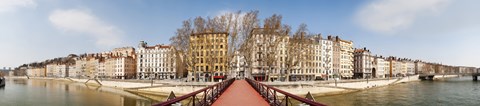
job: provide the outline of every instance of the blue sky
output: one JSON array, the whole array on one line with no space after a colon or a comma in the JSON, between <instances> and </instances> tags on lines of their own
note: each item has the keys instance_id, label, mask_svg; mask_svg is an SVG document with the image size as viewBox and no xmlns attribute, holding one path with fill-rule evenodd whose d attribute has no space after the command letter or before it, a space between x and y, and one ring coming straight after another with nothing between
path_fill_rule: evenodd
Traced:
<instances>
[{"instance_id":1,"label":"blue sky","mask_svg":"<svg viewBox=\"0 0 480 106\"><path fill-rule=\"evenodd\" d=\"M326 35L337 35L345 39L354 41L355 47L367 47L375 54L390 56L396 56L454 65L474 66L479 67L480 53L479 45L480 21L480 7L476 6L480 1L472 0L346 0L298 0L294 1L286 0L245 0L241 1L225 0L206 0L202 1L196 0L187 1L179 0L94 0L0 0L0 54L0 67L13 67L21 64L74 54L108 51L114 47L131 46L136 47L139 41L144 40L150 44L169 44L168 39L175 34L175 29L180 27L181 21L198 16L213 17L225 12L259 10L261 18L267 17L273 14L283 14L283 23L291 25L295 29L300 23L307 23L310 32Z\"/></svg>"}]
</instances>

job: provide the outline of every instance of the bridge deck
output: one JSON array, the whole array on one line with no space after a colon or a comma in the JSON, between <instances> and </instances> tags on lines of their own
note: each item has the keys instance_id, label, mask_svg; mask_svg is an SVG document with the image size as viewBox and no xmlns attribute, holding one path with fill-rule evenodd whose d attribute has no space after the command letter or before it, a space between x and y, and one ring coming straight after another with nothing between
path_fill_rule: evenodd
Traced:
<instances>
[{"instance_id":1,"label":"bridge deck","mask_svg":"<svg viewBox=\"0 0 480 106\"><path fill-rule=\"evenodd\" d=\"M247 81L243 80L237 80L233 82L233 84L228 87L225 91L212 105L213 106L269 106L268 102L264 100L260 94L250 85L249 85Z\"/></svg>"}]
</instances>

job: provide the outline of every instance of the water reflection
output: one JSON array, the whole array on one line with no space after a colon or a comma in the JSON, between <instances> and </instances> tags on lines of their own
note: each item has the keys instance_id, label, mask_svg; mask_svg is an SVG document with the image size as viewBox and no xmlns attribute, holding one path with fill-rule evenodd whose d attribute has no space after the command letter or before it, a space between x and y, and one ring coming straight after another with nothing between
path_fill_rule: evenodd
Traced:
<instances>
[{"instance_id":1,"label":"water reflection","mask_svg":"<svg viewBox=\"0 0 480 106\"><path fill-rule=\"evenodd\" d=\"M473 81L468 77L461 78L457 78L445 80L412 82L378 88L357 92L346 94L330 96L316 97L316 100L322 103L324 103L330 106L389 106L412 106L416 105L423 106L434 106L443 105L448 106L452 105L467 106L476 106L480 105L480 102L478 102L478 98L480 98L480 92L477 90L480 89L480 82Z\"/></svg>"},{"instance_id":2,"label":"water reflection","mask_svg":"<svg viewBox=\"0 0 480 106\"><path fill-rule=\"evenodd\" d=\"M150 106L153 104L157 103L165 97L160 96L144 95L139 95L121 90L112 88L89 85L81 83L75 83L63 81L46 80L30 79L6 79L6 86L0 90L0 103L2 106L19 105L51 106L66 106L64 105L73 106Z\"/></svg>"}]
</instances>

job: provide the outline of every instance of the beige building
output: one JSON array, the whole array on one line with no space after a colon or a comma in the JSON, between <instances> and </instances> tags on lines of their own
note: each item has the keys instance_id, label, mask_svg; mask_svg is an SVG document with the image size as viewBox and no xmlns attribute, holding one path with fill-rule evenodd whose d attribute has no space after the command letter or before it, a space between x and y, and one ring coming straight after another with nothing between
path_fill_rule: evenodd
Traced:
<instances>
[{"instance_id":1,"label":"beige building","mask_svg":"<svg viewBox=\"0 0 480 106\"><path fill-rule=\"evenodd\" d=\"M209 82L224 79L227 73L228 67L227 61L228 41L228 33L222 32L207 32L205 33L195 33L190 36L190 55L193 61L195 61L193 65L193 69L189 70L188 75L190 79L197 81L205 81Z\"/></svg>"},{"instance_id":2,"label":"beige building","mask_svg":"<svg viewBox=\"0 0 480 106\"><path fill-rule=\"evenodd\" d=\"M113 72L114 78L121 79L132 79L136 77L136 61L132 58L134 57L128 56L123 56L119 57L113 57L109 59L109 61L113 61L114 65L113 63ZM112 68L112 67L108 67L111 68ZM111 74L110 72L109 74Z\"/></svg>"},{"instance_id":3,"label":"beige building","mask_svg":"<svg viewBox=\"0 0 480 106\"><path fill-rule=\"evenodd\" d=\"M86 69L87 59L83 57L77 57L75 61L75 69L74 69L70 71L69 72L70 75L68 76L72 78L76 78L87 77L85 76L86 74Z\"/></svg>"},{"instance_id":4,"label":"beige building","mask_svg":"<svg viewBox=\"0 0 480 106\"><path fill-rule=\"evenodd\" d=\"M353 51L354 53L353 46L353 42L351 41L341 40L340 38L340 48L341 46L340 53L340 72L342 76L342 77L347 78L352 78L353 76L353 63L354 59Z\"/></svg>"},{"instance_id":5,"label":"beige building","mask_svg":"<svg viewBox=\"0 0 480 106\"><path fill-rule=\"evenodd\" d=\"M75 59L75 64L70 67L69 73L69 77L76 78L116 78L115 71L114 71L116 63L115 59L111 59L113 58L120 57L127 57L132 58L134 61L136 56L135 53L135 49L132 47L122 47L120 48L115 48L111 51L104 52L100 53L87 54L83 54L76 58ZM135 67L135 64L132 66ZM131 66L130 64L127 66Z\"/></svg>"},{"instance_id":6,"label":"beige building","mask_svg":"<svg viewBox=\"0 0 480 106\"><path fill-rule=\"evenodd\" d=\"M57 77L61 78L68 77L68 70L70 69L69 66L70 65L60 64L50 64L46 65L46 76L49 77Z\"/></svg>"},{"instance_id":7,"label":"beige building","mask_svg":"<svg viewBox=\"0 0 480 106\"><path fill-rule=\"evenodd\" d=\"M93 56L91 57L87 57L86 62L85 72L85 76L87 76L89 78L96 78L100 75L98 75L99 69L98 70L100 63L101 59L102 58L97 56Z\"/></svg>"},{"instance_id":8,"label":"beige building","mask_svg":"<svg viewBox=\"0 0 480 106\"><path fill-rule=\"evenodd\" d=\"M253 50L249 60L251 60L253 69L250 71L253 79L261 81L272 80L285 79L280 77L285 77L286 73L286 67L285 63L287 60L287 48L289 41L289 36L281 34L277 32L270 29L260 28L253 29L250 37L255 40L252 46ZM302 76L306 73L300 73L306 69L298 67L291 70L290 71L291 76L295 76L297 75Z\"/></svg>"},{"instance_id":9,"label":"beige building","mask_svg":"<svg viewBox=\"0 0 480 106\"><path fill-rule=\"evenodd\" d=\"M343 40L337 36L333 37L334 36L328 36L328 39L332 41L333 41L333 65L333 69L334 73L338 74L341 78L352 78L353 76L354 56L353 43L352 41Z\"/></svg>"},{"instance_id":10,"label":"beige building","mask_svg":"<svg viewBox=\"0 0 480 106\"><path fill-rule=\"evenodd\" d=\"M135 48L131 47L122 47L118 48L114 48L112 51L107 52L111 54L110 56L129 56L135 59L136 59L136 53Z\"/></svg>"},{"instance_id":11,"label":"beige building","mask_svg":"<svg viewBox=\"0 0 480 106\"><path fill-rule=\"evenodd\" d=\"M321 35L316 35L316 36L310 39L308 43L309 45L306 52L307 56L306 62L305 63L306 67L305 74L305 80L317 80L321 79L322 75L321 70L322 70L321 65L322 61L321 60L321 40Z\"/></svg>"},{"instance_id":12,"label":"beige building","mask_svg":"<svg viewBox=\"0 0 480 106\"><path fill-rule=\"evenodd\" d=\"M411 60L404 60L405 64L406 72L405 74L408 76L417 74L415 72L415 62Z\"/></svg>"},{"instance_id":13,"label":"beige building","mask_svg":"<svg viewBox=\"0 0 480 106\"><path fill-rule=\"evenodd\" d=\"M105 59L106 60L105 58L100 58L102 59L99 59L97 67L97 77L100 78L104 78L108 77L106 75L106 63Z\"/></svg>"},{"instance_id":14,"label":"beige building","mask_svg":"<svg viewBox=\"0 0 480 106\"><path fill-rule=\"evenodd\" d=\"M26 70L28 76L31 77L45 77L46 69L44 68L30 68Z\"/></svg>"},{"instance_id":15,"label":"beige building","mask_svg":"<svg viewBox=\"0 0 480 106\"><path fill-rule=\"evenodd\" d=\"M332 60L333 64L332 63L333 67L333 72L340 76L342 78L346 78L348 77L343 74L343 72L342 74L340 70L341 68L340 69L341 64L340 66L341 60L341 51L340 38L337 36L333 37L330 37L330 38L333 42L332 51L333 49L333 56Z\"/></svg>"},{"instance_id":16,"label":"beige building","mask_svg":"<svg viewBox=\"0 0 480 106\"><path fill-rule=\"evenodd\" d=\"M394 57L390 56L392 57L389 57L387 58L390 63L389 76L390 77L398 77L402 76L401 72L404 67L402 63L402 62L399 61L398 58Z\"/></svg>"},{"instance_id":17,"label":"beige building","mask_svg":"<svg viewBox=\"0 0 480 106\"><path fill-rule=\"evenodd\" d=\"M108 78L115 78L115 71L116 59L113 59L113 57L109 57L105 59L105 64L104 62L105 66L105 77Z\"/></svg>"}]
</instances>

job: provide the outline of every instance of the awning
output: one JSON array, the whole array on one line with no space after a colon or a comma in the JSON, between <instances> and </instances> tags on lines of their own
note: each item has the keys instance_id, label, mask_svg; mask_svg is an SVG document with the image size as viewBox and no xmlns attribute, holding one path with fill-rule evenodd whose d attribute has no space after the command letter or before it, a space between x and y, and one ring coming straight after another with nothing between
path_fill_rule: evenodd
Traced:
<instances>
[{"instance_id":1,"label":"awning","mask_svg":"<svg viewBox=\"0 0 480 106\"><path fill-rule=\"evenodd\" d=\"M214 78L224 78L224 76L214 76Z\"/></svg>"}]
</instances>

